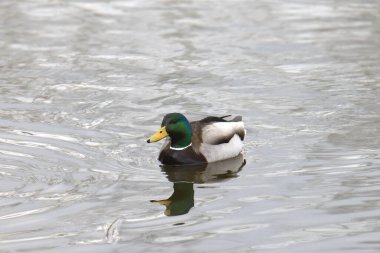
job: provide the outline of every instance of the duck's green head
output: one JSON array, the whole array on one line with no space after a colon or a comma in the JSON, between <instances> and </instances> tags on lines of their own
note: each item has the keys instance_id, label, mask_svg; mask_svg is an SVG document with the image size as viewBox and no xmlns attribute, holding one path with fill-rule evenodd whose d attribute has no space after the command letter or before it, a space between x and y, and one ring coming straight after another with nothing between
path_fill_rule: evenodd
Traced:
<instances>
[{"instance_id":1,"label":"duck's green head","mask_svg":"<svg viewBox=\"0 0 380 253\"><path fill-rule=\"evenodd\" d=\"M171 147L178 148L182 148L187 146L191 144L192 133L192 129L190 124L188 120L187 120L185 116L179 113L171 113L166 115L163 119L160 130L158 131L147 140L148 143L158 141L168 136L171 138Z\"/></svg>"}]
</instances>

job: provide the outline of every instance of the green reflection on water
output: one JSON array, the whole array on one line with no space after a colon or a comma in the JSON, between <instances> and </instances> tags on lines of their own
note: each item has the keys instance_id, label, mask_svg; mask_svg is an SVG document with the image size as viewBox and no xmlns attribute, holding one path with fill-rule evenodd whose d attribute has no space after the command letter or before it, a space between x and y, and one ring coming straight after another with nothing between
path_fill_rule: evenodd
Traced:
<instances>
[{"instance_id":1,"label":"green reflection on water","mask_svg":"<svg viewBox=\"0 0 380 253\"><path fill-rule=\"evenodd\" d=\"M162 171L166 174L169 181L173 183L173 193L168 199L158 200L153 200L150 202L158 203L167 207L163 214L170 216L182 215L188 213L193 206L194 208L194 184L198 184L218 182L224 181L233 178L237 177L238 172L242 170L246 163L246 162L242 154L237 157L223 161L208 164L193 166L163 166Z\"/></svg>"}]
</instances>

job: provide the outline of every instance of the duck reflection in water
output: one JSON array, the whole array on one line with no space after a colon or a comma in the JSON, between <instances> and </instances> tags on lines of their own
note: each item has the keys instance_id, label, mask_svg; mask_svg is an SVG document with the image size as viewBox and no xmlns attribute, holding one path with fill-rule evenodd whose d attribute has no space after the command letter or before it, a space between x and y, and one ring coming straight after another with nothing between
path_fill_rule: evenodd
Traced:
<instances>
[{"instance_id":1,"label":"duck reflection in water","mask_svg":"<svg viewBox=\"0 0 380 253\"><path fill-rule=\"evenodd\" d=\"M194 183L197 184L219 182L237 177L237 173L243 168L246 162L242 154L234 158L218 162L194 166L162 166L162 171L166 174L169 181L173 183L173 194L168 199L158 200L152 200L150 201L166 206L165 215L170 216L182 215L188 213L190 209L194 206Z\"/></svg>"}]
</instances>

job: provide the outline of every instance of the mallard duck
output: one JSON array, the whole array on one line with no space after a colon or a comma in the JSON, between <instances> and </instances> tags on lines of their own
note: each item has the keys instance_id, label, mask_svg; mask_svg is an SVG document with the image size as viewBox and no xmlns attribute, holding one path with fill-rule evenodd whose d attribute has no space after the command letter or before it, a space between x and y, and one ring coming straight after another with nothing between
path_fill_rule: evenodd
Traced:
<instances>
[{"instance_id":1,"label":"mallard duck","mask_svg":"<svg viewBox=\"0 0 380 253\"><path fill-rule=\"evenodd\" d=\"M189 122L183 114L177 113L170 113L164 116L160 129L146 141L149 143L156 142L166 137L170 137L164 144L161 149L158 159L163 165L184 165L209 163L227 159L238 156L242 152L244 139L246 131L240 115L229 121L224 119L230 115L220 117L210 116L198 121Z\"/></svg>"}]
</instances>

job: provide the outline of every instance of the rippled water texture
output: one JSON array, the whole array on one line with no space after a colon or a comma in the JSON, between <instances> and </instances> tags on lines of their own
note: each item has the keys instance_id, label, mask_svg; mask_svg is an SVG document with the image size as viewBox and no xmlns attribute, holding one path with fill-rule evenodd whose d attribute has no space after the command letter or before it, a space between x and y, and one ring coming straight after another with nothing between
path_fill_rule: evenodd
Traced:
<instances>
[{"instance_id":1,"label":"rippled water texture","mask_svg":"<svg viewBox=\"0 0 380 253\"><path fill-rule=\"evenodd\" d=\"M379 1L353 0L225 1L165 0L95 1L1 0L0 8L0 252L239 252L379 252L380 248L380 151L380 40ZM242 114L248 132L244 158L212 166L181 171L160 167L157 159L160 143L148 144L144 140L159 127L164 113L180 111L193 121L208 115Z\"/></svg>"}]
</instances>

